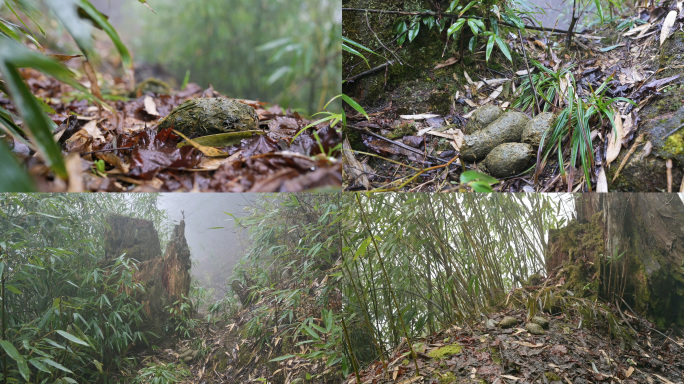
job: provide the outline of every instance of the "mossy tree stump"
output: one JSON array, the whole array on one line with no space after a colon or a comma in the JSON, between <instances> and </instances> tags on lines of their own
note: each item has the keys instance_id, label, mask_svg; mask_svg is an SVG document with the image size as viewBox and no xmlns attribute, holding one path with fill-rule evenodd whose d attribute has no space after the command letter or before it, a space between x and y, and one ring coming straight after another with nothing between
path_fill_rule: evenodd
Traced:
<instances>
[{"instance_id":1,"label":"mossy tree stump","mask_svg":"<svg viewBox=\"0 0 684 384\"><path fill-rule=\"evenodd\" d=\"M550 232L546 258L547 275L562 273L567 288L583 296L598 296L621 305L625 303L636 312L647 315L662 327L674 324L684 329L684 205L678 195L658 194L580 194L575 199L577 219L564 228Z\"/></svg>"}]
</instances>

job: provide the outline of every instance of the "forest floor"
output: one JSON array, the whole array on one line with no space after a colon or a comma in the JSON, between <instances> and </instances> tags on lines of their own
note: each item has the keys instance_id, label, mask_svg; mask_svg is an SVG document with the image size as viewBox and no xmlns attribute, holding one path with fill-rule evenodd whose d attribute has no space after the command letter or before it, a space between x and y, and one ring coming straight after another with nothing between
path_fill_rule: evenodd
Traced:
<instances>
[{"instance_id":1,"label":"forest floor","mask_svg":"<svg viewBox=\"0 0 684 384\"><path fill-rule=\"evenodd\" d=\"M219 147L220 152L211 154L203 148L176 148L182 139L169 129L157 131L157 123L185 100L201 97L226 97L210 87L206 90L191 82L181 90L173 90L161 82L141 83L136 91L131 91L125 81L107 74L99 74L99 87L112 110L100 108L70 87L33 69L22 69L22 76L34 94L55 111L49 117L59 126L54 135L66 157L69 180L62 180L56 177L42 158L34 155L35 149L18 140L9 143L15 155L29 171L41 192L76 192L89 191L112 192L294 192L321 189L338 189L341 185L341 164L330 151L340 143L339 133L322 123L296 134L312 122L295 112L262 102L250 100L237 100L255 108L259 118L259 128L264 134L247 137L232 144ZM7 95L0 93L0 105L12 113L19 115Z\"/></svg>"},{"instance_id":2,"label":"forest floor","mask_svg":"<svg viewBox=\"0 0 684 384\"><path fill-rule=\"evenodd\" d=\"M416 363L411 358L411 352L405 341L383 361L376 361L360 373L359 380L351 374L345 384L410 383L432 383L436 384L467 383L479 384L484 383L563 383L571 384L594 383L650 383L679 384L684 382L684 338L675 331L662 332L656 329L652 323L630 312L580 299L579 305L561 311L557 309L533 314L518 305L509 305L508 309L488 314L482 321L453 326L443 331L413 341L413 348L417 356ZM508 297L507 303L512 304L520 299L534 297L539 286L515 289ZM567 295L558 287L551 287L557 298Z\"/></svg>"},{"instance_id":3,"label":"forest floor","mask_svg":"<svg viewBox=\"0 0 684 384\"><path fill-rule=\"evenodd\" d=\"M565 172L561 172L553 155L545 167L531 161L525 171L511 176L500 177L494 191L517 192L538 192L583 191L600 189L621 190L679 190L682 173L677 164L658 162L645 175L629 176L630 181L624 183L620 176L627 171L626 163L635 158L653 157L652 152L663 156L658 147L667 137L640 136L638 128L653 117L641 112L649 105L659 102L662 95L672 96L680 107L684 101L679 75L670 75L671 68L684 65L677 59L664 68L659 61L661 35L668 9L663 7L633 10L634 15L624 15L642 23L616 32L616 23L575 35L569 50L565 48L566 35L527 30L521 40L513 33L506 33L507 44L523 58L512 65L495 52L489 63L485 63L485 44L472 53L467 50L434 63L423 77L432 79L432 85L418 86L419 80L385 91L381 98L386 100L368 110L370 120L359 114L349 116L351 135L357 134L345 151L344 185L346 190L417 191L456 191L469 189L459 176L466 170L483 171L482 163L463 163L459 155L464 139L464 127L475 108L489 104L499 105L505 110L520 110L511 106L516 98L515 87L527 77L525 60L535 74L531 59L554 71L574 64L572 72L579 86L588 91L598 89L604 81L608 82L607 97L626 97L638 104L617 103L620 119L618 138L612 139L608 125L593 130L594 167L589 181L574 175L582 171L565 163ZM449 90L456 89L446 113L440 113L431 108L406 114L399 111L424 100L435 100L437 95L448 93L437 84L444 80L443 71L456 68ZM668 105L652 114L661 119L674 111ZM409 94L407 101L402 101L402 92ZM679 35L670 35L669 39L680 39ZM677 31L678 21L670 32ZM564 150L564 156L569 157L569 150ZM550 112L560 112L556 107Z\"/></svg>"}]
</instances>

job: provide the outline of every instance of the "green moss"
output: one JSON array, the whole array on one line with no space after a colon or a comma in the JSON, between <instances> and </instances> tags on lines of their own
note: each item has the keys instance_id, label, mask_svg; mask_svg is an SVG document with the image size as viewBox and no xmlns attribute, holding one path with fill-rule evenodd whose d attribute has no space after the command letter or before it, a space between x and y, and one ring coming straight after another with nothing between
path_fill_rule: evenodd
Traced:
<instances>
[{"instance_id":1,"label":"green moss","mask_svg":"<svg viewBox=\"0 0 684 384\"><path fill-rule=\"evenodd\" d=\"M434 359L442 359L447 358L456 354L460 353L462 349L461 345L457 343L453 344L434 349L427 353L428 356Z\"/></svg>"},{"instance_id":2,"label":"green moss","mask_svg":"<svg viewBox=\"0 0 684 384\"><path fill-rule=\"evenodd\" d=\"M411 135L417 132L414 122L410 122L399 125L395 128L391 133L387 135L387 138L394 140L406 136Z\"/></svg>"},{"instance_id":3,"label":"green moss","mask_svg":"<svg viewBox=\"0 0 684 384\"><path fill-rule=\"evenodd\" d=\"M672 157L676 157L684 153L684 132L680 130L676 133L668 137L663 147L663 151L667 152L667 153L672 155Z\"/></svg>"},{"instance_id":4,"label":"green moss","mask_svg":"<svg viewBox=\"0 0 684 384\"><path fill-rule=\"evenodd\" d=\"M494 363L501 365L503 360L502 361L501 355L498 349L493 347L490 347L489 349L491 358Z\"/></svg>"},{"instance_id":5,"label":"green moss","mask_svg":"<svg viewBox=\"0 0 684 384\"><path fill-rule=\"evenodd\" d=\"M452 372L448 372L444 373L437 373L437 378L441 384L449 384L456 383L458 379Z\"/></svg>"},{"instance_id":6,"label":"green moss","mask_svg":"<svg viewBox=\"0 0 684 384\"><path fill-rule=\"evenodd\" d=\"M553 372L545 372L544 375L549 381L561 381L562 379L559 375Z\"/></svg>"}]
</instances>

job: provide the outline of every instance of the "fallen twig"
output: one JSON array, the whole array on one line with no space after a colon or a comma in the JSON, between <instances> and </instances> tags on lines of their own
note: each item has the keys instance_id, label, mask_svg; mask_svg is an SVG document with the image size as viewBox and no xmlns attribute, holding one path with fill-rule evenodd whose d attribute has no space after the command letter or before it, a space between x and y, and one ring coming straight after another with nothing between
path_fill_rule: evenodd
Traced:
<instances>
[{"instance_id":1,"label":"fallen twig","mask_svg":"<svg viewBox=\"0 0 684 384\"><path fill-rule=\"evenodd\" d=\"M362 131L367 134L380 139L386 141L406 150L419 154L435 161L442 162L446 160L439 158L433 156L427 155L422 151L418 150L407 145L387 138L369 131L363 128L357 127L349 124L349 127Z\"/></svg>"},{"instance_id":2,"label":"fallen twig","mask_svg":"<svg viewBox=\"0 0 684 384\"><path fill-rule=\"evenodd\" d=\"M370 69L358 74L346 79L345 81L348 82L353 82L358 79L362 77L364 77L374 73L386 67L394 64L394 60L390 60L390 61Z\"/></svg>"},{"instance_id":3,"label":"fallen twig","mask_svg":"<svg viewBox=\"0 0 684 384\"><path fill-rule=\"evenodd\" d=\"M644 134L641 134L636 138L634 143L620 164L612 180L611 179L611 183L615 181L633 153L635 152L637 147L644 139Z\"/></svg>"},{"instance_id":4,"label":"fallen twig","mask_svg":"<svg viewBox=\"0 0 684 384\"><path fill-rule=\"evenodd\" d=\"M423 173L438 169L440 168L447 167L460 157L460 155L457 155L446 163L421 170L401 184L395 187L391 188L386 188L373 190L372 192L390 192L395 191L404 187L414 180Z\"/></svg>"}]
</instances>

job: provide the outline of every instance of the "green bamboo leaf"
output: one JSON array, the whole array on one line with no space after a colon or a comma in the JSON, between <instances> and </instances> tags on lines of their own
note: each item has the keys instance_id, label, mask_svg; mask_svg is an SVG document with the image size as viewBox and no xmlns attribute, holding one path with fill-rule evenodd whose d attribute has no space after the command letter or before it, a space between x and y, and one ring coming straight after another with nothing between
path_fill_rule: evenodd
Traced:
<instances>
[{"instance_id":1,"label":"green bamboo leaf","mask_svg":"<svg viewBox=\"0 0 684 384\"><path fill-rule=\"evenodd\" d=\"M466 171L461 174L460 178L460 182L464 184L472 181L476 181L481 180L493 184L498 183L497 179L485 174L475 171Z\"/></svg>"},{"instance_id":2,"label":"green bamboo leaf","mask_svg":"<svg viewBox=\"0 0 684 384\"><path fill-rule=\"evenodd\" d=\"M114 44L121 57L123 62L126 67L132 67L132 62L131 57L129 52L116 31L104 16L87 0L81 0L80 5L85 12L96 22L99 27L101 27L110 38ZM72 2L77 0L68 0Z\"/></svg>"},{"instance_id":3,"label":"green bamboo leaf","mask_svg":"<svg viewBox=\"0 0 684 384\"><path fill-rule=\"evenodd\" d=\"M47 163L55 172L60 178L66 178L67 174L63 159L61 154L61 150L53 138L52 134L56 127L54 123L44 114L35 98L23 81L16 67L6 61L0 61L0 72L4 76L13 99L16 105L30 130L36 145ZM8 46L0 46L0 57L7 57L2 54L12 50L2 49Z\"/></svg>"},{"instance_id":4,"label":"green bamboo leaf","mask_svg":"<svg viewBox=\"0 0 684 384\"><path fill-rule=\"evenodd\" d=\"M279 357L269 360L269 362L276 362L286 360L296 356L297 355L291 355L292 354L288 355L280 356Z\"/></svg>"},{"instance_id":5,"label":"green bamboo leaf","mask_svg":"<svg viewBox=\"0 0 684 384\"><path fill-rule=\"evenodd\" d=\"M103 368L102 370L103 364L98 361L94 359L93 362L97 369L100 373L103 373Z\"/></svg>"},{"instance_id":6,"label":"green bamboo leaf","mask_svg":"<svg viewBox=\"0 0 684 384\"><path fill-rule=\"evenodd\" d=\"M414 20L412 28L409 30L408 34L409 42L412 42L418 34L419 32L420 27L420 23Z\"/></svg>"},{"instance_id":7,"label":"green bamboo leaf","mask_svg":"<svg viewBox=\"0 0 684 384\"><path fill-rule=\"evenodd\" d=\"M460 31L465 24L467 19L461 18L451 25L448 30L447 33L449 36L454 34Z\"/></svg>"},{"instance_id":8,"label":"green bamboo leaf","mask_svg":"<svg viewBox=\"0 0 684 384\"><path fill-rule=\"evenodd\" d=\"M86 19L79 16L78 12L80 0L53 0L47 3L51 10L53 11L57 18L73 38L82 52L86 57L90 57L93 53L92 24Z\"/></svg>"},{"instance_id":9,"label":"green bamboo leaf","mask_svg":"<svg viewBox=\"0 0 684 384\"><path fill-rule=\"evenodd\" d=\"M494 35L490 35L488 41L486 49L486 61L488 62L493 49L495 40L495 36Z\"/></svg>"},{"instance_id":10,"label":"green bamboo leaf","mask_svg":"<svg viewBox=\"0 0 684 384\"><path fill-rule=\"evenodd\" d=\"M495 38L496 42L500 49L506 57L508 60L512 62L512 58L507 44L498 36L495 36Z\"/></svg>"},{"instance_id":11,"label":"green bamboo leaf","mask_svg":"<svg viewBox=\"0 0 684 384\"><path fill-rule=\"evenodd\" d=\"M18 42L22 42L20 38L16 33L13 28L9 27L14 25L2 19L0 19L0 33L4 34L4 35L13 39Z\"/></svg>"},{"instance_id":12,"label":"green bamboo leaf","mask_svg":"<svg viewBox=\"0 0 684 384\"><path fill-rule=\"evenodd\" d=\"M468 20L467 18L467 22L470 28L474 35L478 35L480 33L480 29L476 19L469 18Z\"/></svg>"},{"instance_id":13,"label":"green bamboo leaf","mask_svg":"<svg viewBox=\"0 0 684 384\"><path fill-rule=\"evenodd\" d=\"M19 289L12 285L8 284L6 284L5 288L9 290L11 292L18 295L22 295L21 291Z\"/></svg>"},{"instance_id":14,"label":"green bamboo leaf","mask_svg":"<svg viewBox=\"0 0 684 384\"><path fill-rule=\"evenodd\" d=\"M41 361L36 358L33 358L29 360L29 364L30 363L39 370L46 373L51 373L51 372Z\"/></svg>"},{"instance_id":15,"label":"green bamboo leaf","mask_svg":"<svg viewBox=\"0 0 684 384\"><path fill-rule=\"evenodd\" d=\"M44 358L40 360L45 363L63 371L69 373L73 374L73 372L67 368L60 364L48 358Z\"/></svg>"},{"instance_id":16,"label":"green bamboo leaf","mask_svg":"<svg viewBox=\"0 0 684 384\"><path fill-rule=\"evenodd\" d=\"M80 345L89 346L89 344L77 337L65 331L60 330L56 330L56 332L68 340Z\"/></svg>"},{"instance_id":17,"label":"green bamboo leaf","mask_svg":"<svg viewBox=\"0 0 684 384\"><path fill-rule=\"evenodd\" d=\"M459 18L461 16L472 7L480 1L478 0L473 0L464 7L459 14Z\"/></svg>"},{"instance_id":18,"label":"green bamboo leaf","mask_svg":"<svg viewBox=\"0 0 684 384\"><path fill-rule=\"evenodd\" d=\"M0 340L0 345L10 357L17 362L20 373L25 380L29 382L30 376L30 371L27 364L25 359L18 351L9 341L5 340Z\"/></svg>"},{"instance_id":19,"label":"green bamboo leaf","mask_svg":"<svg viewBox=\"0 0 684 384\"><path fill-rule=\"evenodd\" d=\"M355 101L348 96L344 94L340 94L339 97L348 104L354 109L368 119L369 119L369 117L364 109ZM330 103L329 101L326 105L326 108ZM333 100L335 99L334 97Z\"/></svg>"},{"instance_id":20,"label":"green bamboo leaf","mask_svg":"<svg viewBox=\"0 0 684 384\"><path fill-rule=\"evenodd\" d=\"M32 192L36 190L33 181L30 177L25 169L19 164L9 148L8 148L4 142L0 140L0 164L3 164L0 167L0 192Z\"/></svg>"}]
</instances>

